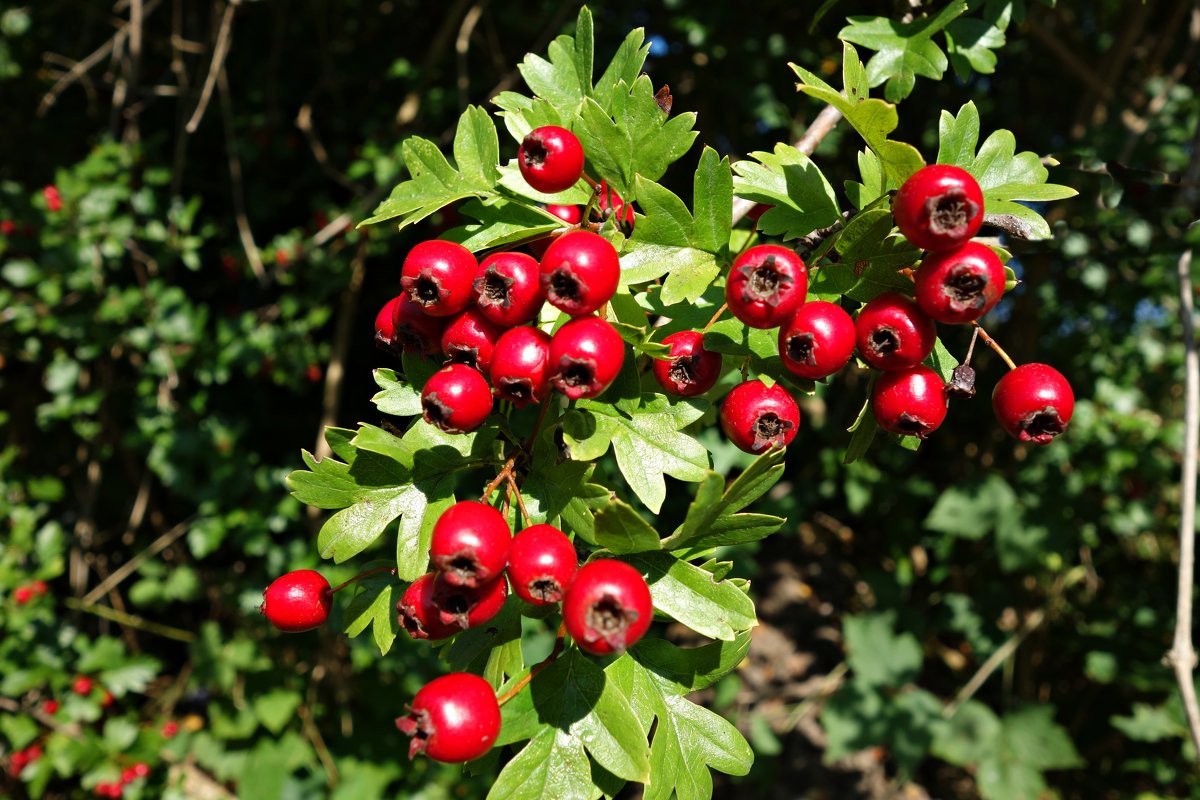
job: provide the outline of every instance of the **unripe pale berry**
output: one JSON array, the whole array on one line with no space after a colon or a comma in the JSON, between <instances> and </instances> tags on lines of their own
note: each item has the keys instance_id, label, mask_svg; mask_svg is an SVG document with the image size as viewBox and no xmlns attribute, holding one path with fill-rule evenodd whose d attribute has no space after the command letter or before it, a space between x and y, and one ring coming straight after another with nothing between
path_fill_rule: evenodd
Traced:
<instances>
[{"instance_id":1,"label":"unripe pale berry","mask_svg":"<svg viewBox=\"0 0 1200 800\"><path fill-rule=\"evenodd\" d=\"M577 570L578 563L574 545L562 531L552 525L538 524L520 531L512 540L507 571L513 590L522 600L535 605L545 605L559 602L563 597Z\"/></svg>"},{"instance_id":2,"label":"unripe pale berry","mask_svg":"<svg viewBox=\"0 0 1200 800\"><path fill-rule=\"evenodd\" d=\"M264 592L264 600L259 610L275 628L285 632L302 632L321 626L328 618L332 604L332 591L329 582L319 573L313 570L304 569L290 572L274 580Z\"/></svg>"},{"instance_id":3,"label":"unripe pale berry","mask_svg":"<svg viewBox=\"0 0 1200 800\"><path fill-rule=\"evenodd\" d=\"M497 341L490 369L490 375L496 398L512 402L516 407L523 407L531 402L540 403L548 396L550 389L549 365L551 336L545 332L533 327L517 327L505 332Z\"/></svg>"},{"instance_id":4,"label":"unripe pale berry","mask_svg":"<svg viewBox=\"0 0 1200 800\"><path fill-rule=\"evenodd\" d=\"M581 177L585 159L583 148L577 137L567 129L557 126L541 126L527 134L519 148L517 162L522 175L530 186L538 192L551 194L563 191L573 186Z\"/></svg>"},{"instance_id":5,"label":"unripe pale berry","mask_svg":"<svg viewBox=\"0 0 1200 800\"><path fill-rule=\"evenodd\" d=\"M777 245L757 245L747 250L734 261L726 285L726 301L732 314L748 326L761 329L777 327L784 323L805 300L807 293L807 269L802 259L791 249Z\"/></svg>"},{"instance_id":6,"label":"unripe pale berry","mask_svg":"<svg viewBox=\"0 0 1200 800\"><path fill-rule=\"evenodd\" d=\"M982 192L976 180L964 170L956 166L936 164L924 167L912 175L897 192L892 202L893 215L900 232L915 246L924 250L938 250L951 249L963 244L974 236L982 225L984 210L984 202Z\"/></svg>"},{"instance_id":7,"label":"unripe pale berry","mask_svg":"<svg viewBox=\"0 0 1200 800\"><path fill-rule=\"evenodd\" d=\"M610 323L598 317L586 316L573 319L565 324L552 336L550 346L550 381L553 387L571 399L590 398L598 396L610 386L620 372L624 360L625 348L620 335Z\"/></svg>"},{"instance_id":8,"label":"unripe pale berry","mask_svg":"<svg viewBox=\"0 0 1200 800\"><path fill-rule=\"evenodd\" d=\"M804 378L815 380L827 377L843 368L852 357L855 345L855 324L849 314L838 305L824 301L810 301L800 306L790 320L780 328L779 351L782 362L787 369Z\"/></svg>"},{"instance_id":9,"label":"unripe pale berry","mask_svg":"<svg viewBox=\"0 0 1200 800\"><path fill-rule=\"evenodd\" d=\"M620 267L618 254L610 242L598 234L585 230L573 230L561 235L547 249L540 262L541 284L548 303L573 316L591 314L613 297L619 283Z\"/></svg>"},{"instance_id":10,"label":"unripe pale berry","mask_svg":"<svg viewBox=\"0 0 1200 800\"><path fill-rule=\"evenodd\" d=\"M1074 394L1069 382L1059 371L1045 364L1031 363L1018 366L1002 377L993 391L993 408L1000 423L1009 434L1022 441L1045 445L1066 430L1074 411Z\"/></svg>"},{"instance_id":11,"label":"unripe pale berry","mask_svg":"<svg viewBox=\"0 0 1200 800\"><path fill-rule=\"evenodd\" d=\"M492 580L501 574L508 562L509 550L513 538L507 522L503 515L493 507L477 501L461 501L444 511L435 522L431 535L430 560L446 582L452 585L476 587Z\"/></svg>"},{"instance_id":12,"label":"unripe pale berry","mask_svg":"<svg viewBox=\"0 0 1200 800\"><path fill-rule=\"evenodd\" d=\"M720 421L722 429L731 442L744 451L755 454L763 452L773 447L786 447L796 436L800 422L800 413L797 403L790 393L779 383L768 388L761 380L751 380L737 385L725 398L720 409Z\"/></svg>"},{"instance_id":13,"label":"unripe pale berry","mask_svg":"<svg viewBox=\"0 0 1200 800\"><path fill-rule=\"evenodd\" d=\"M474 301L473 285L478 266L475 256L460 244L442 240L428 240L415 245L406 256L401 271L401 285L411 300L422 308L427 315L438 317L451 316L463 310Z\"/></svg>"},{"instance_id":14,"label":"unripe pale berry","mask_svg":"<svg viewBox=\"0 0 1200 800\"><path fill-rule=\"evenodd\" d=\"M653 606L650 590L644 578L637 569L624 562L613 559L599 559L585 565L579 569L563 600L563 619L568 632L579 647L586 652L596 655L620 653L637 642L646 633L653 619Z\"/></svg>"},{"instance_id":15,"label":"unripe pale berry","mask_svg":"<svg viewBox=\"0 0 1200 800\"><path fill-rule=\"evenodd\" d=\"M441 349L450 362L466 364L486 373L490 365L496 342L502 333L502 329L486 317L476 308L468 308L456 317L452 318L442 333L441 342Z\"/></svg>"},{"instance_id":16,"label":"unripe pale berry","mask_svg":"<svg viewBox=\"0 0 1200 800\"><path fill-rule=\"evenodd\" d=\"M409 714L396 720L397 729L410 736L409 758L423 754L434 760L447 763L460 763L480 757L489 751L499 735L501 724L500 710L494 691L484 679L470 673L450 673L430 681L414 697Z\"/></svg>"},{"instance_id":17,"label":"unripe pale berry","mask_svg":"<svg viewBox=\"0 0 1200 800\"><path fill-rule=\"evenodd\" d=\"M688 397L704 394L716 383L720 375L722 360L720 353L703 349L703 333L688 330L677 332L664 338L662 342L670 347L669 355L664 358L656 358L652 363L653 374L661 387L670 394Z\"/></svg>"},{"instance_id":18,"label":"unripe pale berry","mask_svg":"<svg viewBox=\"0 0 1200 800\"><path fill-rule=\"evenodd\" d=\"M903 435L914 435L924 439L941 425L947 415L947 402L944 382L935 371L923 365L918 365L908 369L885 372L878 377L872 392L872 411L880 428L888 432Z\"/></svg>"},{"instance_id":19,"label":"unripe pale berry","mask_svg":"<svg viewBox=\"0 0 1200 800\"><path fill-rule=\"evenodd\" d=\"M490 388L486 380L478 370L463 364L451 364L438 371L428 379L420 395L424 420L447 433L468 433L478 428L491 413L493 402Z\"/></svg>"},{"instance_id":20,"label":"unripe pale berry","mask_svg":"<svg viewBox=\"0 0 1200 800\"><path fill-rule=\"evenodd\" d=\"M935 321L950 324L962 324L977 320L998 303L1004 291L1006 278L1003 266L995 252L983 244L970 241L958 248L930 253L925 257L915 275L915 298L922 311Z\"/></svg>"},{"instance_id":21,"label":"unripe pale berry","mask_svg":"<svg viewBox=\"0 0 1200 800\"><path fill-rule=\"evenodd\" d=\"M481 262L474 281L475 303L480 312L495 324L509 328L535 320L545 301L545 295L541 285L540 267L537 261L529 255L512 251L491 254Z\"/></svg>"},{"instance_id":22,"label":"unripe pale berry","mask_svg":"<svg viewBox=\"0 0 1200 800\"><path fill-rule=\"evenodd\" d=\"M914 300L897 292L886 292L877 296L864 306L855 321L857 347L862 358L873 367L883 370L907 369L920 363L932 352L936 339L936 324L923 313Z\"/></svg>"}]
</instances>

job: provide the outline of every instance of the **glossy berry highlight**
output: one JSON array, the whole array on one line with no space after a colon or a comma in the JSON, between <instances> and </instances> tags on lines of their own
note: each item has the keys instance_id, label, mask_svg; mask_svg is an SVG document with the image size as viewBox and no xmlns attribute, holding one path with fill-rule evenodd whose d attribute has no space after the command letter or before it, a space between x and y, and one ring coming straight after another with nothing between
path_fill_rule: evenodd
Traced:
<instances>
[{"instance_id":1,"label":"glossy berry highlight","mask_svg":"<svg viewBox=\"0 0 1200 800\"><path fill-rule=\"evenodd\" d=\"M539 192L551 194L563 191L573 186L581 178L585 157L580 140L570 131L558 126L543 126L533 130L525 136L518 150L517 166L530 187Z\"/></svg>"},{"instance_id":2,"label":"glossy berry highlight","mask_svg":"<svg viewBox=\"0 0 1200 800\"><path fill-rule=\"evenodd\" d=\"M773 447L786 447L796 436L800 422L799 408L793 396L779 383L769 387L760 380L752 380L737 385L725 398L720 409L720 423L725 434L739 449L756 455Z\"/></svg>"},{"instance_id":3,"label":"glossy berry highlight","mask_svg":"<svg viewBox=\"0 0 1200 800\"><path fill-rule=\"evenodd\" d=\"M623 364L625 352L624 343L616 329L605 320L592 316L575 318L565 324L552 336L550 344L550 381L552 386L572 400L596 397L605 391L617 377Z\"/></svg>"},{"instance_id":4,"label":"glossy berry highlight","mask_svg":"<svg viewBox=\"0 0 1200 800\"><path fill-rule=\"evenodd\" d=\"M1044 445L1049 443L1066 430L1073 414L1075 401L1071 385L1059 371L1045 364L1031 363L1018 366L1002 377L993 391L993 408L999 422L1009 434L1021 441Z\"/></svg>"},{"instance_id":5,"label":"glossy berry highlight","mask_svg":"<svg viewBox=\"0 0 1200 800\"><path fill-rule=\"evenodd\" d=\"M291 633L307 631L324 624L328 618L332 604L332 591L329 582L319 573L313 570L304 569L287 573L271 583L264 592L264 601L260 607L261 612L273 626L282 631Z\"/></svg>"},{"instance_id":6,"label":"glossy berry highlight","mask_svg":"<svg viewBox=\"0 0 1200 800\"><path fill-rule=\"evenodd\" d=\"M991 248L977 242L968 242L958 248L930 253L922 262L915 276L915 298L922 311L935 321L950 324L963 324L979 319L998 303L1004 293L1006 278L1004 268L999 258Z\"/></svg>"},{"instance_id":7,"label":"glossy berry highlight","mask_svg":"<svg viewBox=\"0 0 1200 800\"><path fill-rule=\"evenodd\" d=\"M900 188L893 199L892 207L895 224L908 241L920 249L936 251L950 249L960 246L975 236L983 222L984 206L983 194L976 180L966 171L956 166L937 164L924 167L913 174Z\"/></svg>"},{"instance_id":8,"label":"glossy berry highlight","mask_svg":"<svg viewBox=\"0 0 1200 800\"><path fill-rule=\"evenodd\" d=\"M452 316L464 309L474 301L473 286L478 264L473 254L459 243L442 240L429 240L420 243L411 249L404 260L401 272L401 285L411 301L417 304L428 315L438 317Z\"/></svg>"},{"instance_id":9,"label":"glossy berry highlight","mask_svg":"<svg viewBox=\"0 0 1200 800\"><path fill-rule=\"evenodd\" d=\"M918 365L908 369L886 372L879 376L872 391L872 410L879 427L888 432L903 435L911 435L924 439L941 425L947 414L947 401L944 381L935 371L923 365Z\"/></svg>"},{"instance_id":10,"label":"glossy berry highlight","mask_svg":"<svg viewBox=\"0 0 1200 800\"><path fill-rule=\"evenodd\" d=\"M931 353L936 341L936 325L919 307L914 300L897 292L884 292L866 304L855 320L856 343L860 356L871 366L881 370L907 369L920 363Z\"/></svg>"},{"instance_id":11,"label":"glossy berry highlight","mask_svg":"<svg viewBox=\"0 0 1200 800\"><path fill-rule=\"evenodd\" d=\"M507 572L514 593L526 602L535 605L547 605L561 601L577 570L577 555L573 544L561 530L549 524L538 524L520 531L512 540L508 563Z\"/></svg>"},{"instance_id":12,"label":"glossy berry highlight","mask_svg":"<svg viewBox=\"0 0 1200 800\"><path fill-rule=\"evenodd\" d=\"M653 605L649 587L639 571L627 563L613 559L601 559L590 562L579 569L563 600L563 619L567 630L580 649L595 655L619 654L637 642L647 631L653 619Z\"/></svg>"},{"instance_id":13,"label":"glossy berry highlight","mask_svg":"<svg viewBox=\"0 0 1200 800\"><path fill-rule=\"evenodd\" d=\"M550 380L549 369L551 336L545 332L533 327L518 327L506 331L497 341L490 367L490 375L496 398L509 401L519 408L524 407L530 403L541 403L550 393Z\"/></svg>"},{"instance_id":14,"label":"glossy berry highlight","mask_svg":"<svg viewBox=\"0 0 1200 800\"><path fill-rule=\"evenodd\" d=\"M713 387L719 378L722 362L721 353L705 350L703 346L703 334L697 331L680 331L664 338L663 343L671 348L666 358L656 358L652 364L653 373L657 382L667 393L687 397L703 394Z\"/></svg>"},{"instance_id":15,"label":"glossy berry highlight","mask_svg":"<svg viewBox=\"0 0 1200 800\"><path fill-rule=\"evenodd\" d=\"M810 301L800 306L790 320L780 328L778 344L781 361L788 370L801 377L813 380L822 379L839 371L847 364L853 355L856 340L854 321L846 311L836 304L824 301Z\"/></svg>"},{"instance_id":16,"label":"glossy berry highlight","mask_svg":"<svg viewBox=\"0 0 1200 800\"><path fill-rule=\"evenodd\" d=\"M503 515L493 507L477 501L461 501L452 506L440 515L433 527L430 548L430 561L449 585L476 587L492 580L503 572L508 562L510 546L513 538L507 522Z\"/></svg>"},{"instance_id":17,"label":"glossy berry highlight","mask_svg":"<svg viewBox=\"0 0 1200 800\"><path fill-rule=\"evenodd\" d=\"M545 295L541 285L540 267L537 261L529 255L513 251L506 251L488 256L480 263L473 285L476 296L475 303L479 311L492 322L503 327L511 327L529 322L536 319L545 301Z\"/></svg>"},{"instance_id":18,"label":"glossy berry highlight","mask_svg":"<svg viewBox=\"0 0 1200 800\"><path fill-rule=\"evenodd\" d=\"M448 433L468 433L478 428L490 414L493 406L491 390L486 380L478 370L463 364L451 364L438 371L428 379L421 393L421 402L425 421Z\"/></svg>"},{"instance_id":19,"label":"glossy berry highlight","mask_svg":"<svg viewBox=\"0 0 1200 800\"><path fill-rule=\"evenodd\" d=\"M559 236L547 249L540 263L541 286L548 302L557 308L574 316L590 314L610 300L616 291L620 276L620 266L618 254L610 242L598 234L585 230L573 230Z\"/></svg>"},{"instance_id":20,"label":"glossy berry highlight","mask_svg":"<svg viewBox=\"0 0 1200 800\"><path fill-rule=\"evenodd\" d=\"M777 245L757 245L750 248L734 261L726 286L726 301L732 314L748 326L761 329L777 327L784 323L806 299L808 284L807 269L802 259L793 250Z\"/></svg>"},{"instance_id":21,"label":"glossy berry highlight","mask_svg":"<svg viewBox=\"0 0 1200 800\"><path fill-rule=\"evenodd\" d=\"M397 729L411 737L408 757L413 758L421 754L439 762L458 763L472 760L488 753L498 737L501 725L499 706L494 692L485 679L472 674L459 672L441 676L431 681L418 691L409 707L409 714L396 720Z\"/></svg>"}]
</instances>

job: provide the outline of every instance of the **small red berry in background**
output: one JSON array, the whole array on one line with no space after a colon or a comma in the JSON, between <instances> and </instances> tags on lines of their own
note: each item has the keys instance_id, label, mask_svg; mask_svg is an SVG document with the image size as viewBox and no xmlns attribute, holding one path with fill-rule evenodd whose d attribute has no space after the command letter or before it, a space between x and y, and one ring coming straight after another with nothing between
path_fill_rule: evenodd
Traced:
<instances>
[{"instance_id":1,"label":"small red berry in background","mask_svg":"<svg viewBox=\"0 0 1200 800\"><path fill-rule=\"evenodd\" d=\"M802 304L791 319L779 329L779 351L782 362L787 369L801 377L814 380L825 378L841 370L853 356L856 338L854 321L846 311L836 304L824 301L812 301Z\"/></svg>"},{"instance_id":2,"label":"small red berry in background","mask_svg":"<svg viewBox=\"0 0 1200 800\"><path fill-rule=\"evenodd\" d=\"M489 621L501 611L508 594L507 580L501 576L487 583L472 587L451 584L446 581L444 574L440 573L435 577L432 589L433 601L438 610L438 617L443 624L454 626L460 630L477 627Z\"/></svg>"},{"instance_id":3,"label":"small red berry in background","mask_svg":"<svg viewBox=\"0 0 1200 800\"><path fill-rule=\"evenodd\" d=\"M434 373L427 381L421 393L421 402L425 421L447 433L468 433L478 428L491 413L493 405L491 389L483 376L478 370L463 364L451 364Z\"/></svg>"},{"instance_id":4,"label":"small red berry in background","mask_svg":"<svg viewBox=\"0 0 1200 800\"><path fill-rule=\"evenodd\" d=\"M259 610L273 626L282 631L292 633L307 631L324 624L329 615L332 604L332 591L329 582L319 573L313 570L304 569L290 572L274 580L264 592L264 601Z\"/></svg>"},{"instance_id":5,"label":"small red berry in background","mask_svg":"<svg viewBox=\"0 0 1200 800\"><path fill-rule=\"evenodd\" d=\"M274 260L278 266L286 268L290 262L290 257L287 251L283 248L277 248L274 253Z\"/></svg>"},{"instance_id":6,"label":"small red berry in background","mask_svg":"<svg viewBox=\"0 0 1200 800\"><path fill-rule=\"evenodd\" d=\"M443 240L428 240L415 245L405 257L401 272L401 285L409 298L427 314L436 317L451 316L463 310L474 301L473 283L479 265L472 253L460 244Z\"/></svg>"},{"instance_id":7,"label":"small red berry in background","mask_svg":"<svg viewBox=\"0 0 1200 800\"><path fill-rule=\"evenodd\" d=\"M178 734L179 726L177 722L173 720L169 720L161 727L161 735L167 739L172 739Z\"/></svg>"},{"instance_id":8,"label":"small red berry in background","mask_svg":"<svg viewBox=\"0 0 1200 800\"><path fill-rule=\"evenodd\" d=\"M475 368L486 374L491 364L496 343L503 332L502 328L491 321L477 308L471 307L449 321L442 334L440 348L450 362L464 364Z\"/></svg>"},{"instance_id":9,"label":"small red berry in background","mask_svg":"<svg viewBox=\"0 0 1200 800\"><path fill-rule=\"evenodd\" d=\"M397 604L400 626L414 639L440 640L459 632L462 628L458 625L443 622L433 596L434 582L438 573L432 572L418 578L408 587Z\"/></svg>"},{"instance_id":10,"label":"small red berry in background","mask_svg":"<svg viewBox=\"0 0 1200 800\"><path fill-rule=\"evenodd\" d=\"M138 762L133 765L132 769L136 777L141 778L148 777L151 772L150 766L145 762Z\"/></svg>"},{"instance_id":11,"label":"small red berry in background","mask_svg":"<svg viewBox=\"0 0 1200 800\"><path fill-rule=\"evenodd\" d=\"M777 327L784 323L806 299L808 283L807 269L802 259L793 250L777 245L755 245L739 256L733 264L726 285L726 301L732 314L748 326L760 329Z\"/></svg>"},{"instance_id":12,"label":"small red berry in background","mask_svg":"<svg viewBox=\"0 0 1200 800\"><path fill-rule=\"evenodd\" d=\"M977 233L983 222L984 206L983 194L976 180L966 171L956 166L937 164L924 167L912 175L897 192L891 203L896 226L909 242L923 250L942 250L955 248L965 243Z\"/></svg>"},{"instance_id":13,"label":"small red berry in background","mask_svg":"<svg viewBox=\"0 0 1200 800\"><path fill-rule=\"evenodd\" d=\"M476 308L486 317L498 326L511 327L533 321L538 315L545 301L545 294L542 288L539 263L527 254L511 251L490 254L480 264L473 283Z\"/></svg>"},{"instance_id":14,"label":"small red berry in background","mask_svg":"<svg viewBox=\"0 0 1200 800\"><path fill-rule=\"evenodd\" d=\"M1021 441L1044 445L1049 443L1067 429L1074 410L1074 394L1069 382L1059 371L1045 364L1031 363L1018 366L1003 376L994 389L992 400L996 417L1007 432Z\"/></svg>"},{"instance_id":15,"label":"small red berry in background","mask_svg":"<svg viewBox=\"0 0 1200 800\"><path fill-rule=\"evenodd\" d=\"M578 560L574 546L571 541L560 529L548 524L538 524L522 530L512 539L508 562L507 574L515 594L526 602L535 605L547 605L561 601L577 570Z\"/></svg>"},{"instance_id":16,"label":"small red berry in background","mask_svg":"<svg viewBox=\"0 0 1200 800\"><path fill-rule=\"evenodd\" d=\"M105 689L102 696L101 705L104 708L110 708L115 702L115 698L109 690Z\"/></svg>"},{"instance_id":17,"label":"small red berry in background","mask_svg":"<svg viewBox=\"0 0 1200 800\"><path fill-rule=\"evenodd\" d=\"M613 559L598 559L581 567L567 590L563 603L563 618L567 631L581 649L594 655L620 654L634 644L646 633L653 619L653 606L650 590L644 578L637 569L624 562Z\"/></svg>"},{"instance_id":18,"label":"small red berry in background","mask_svg":"<svg viewBox=\"0 0 1200 800\"><path fill-rule=\"evenodd\" d=\"M132 767L130 767L123 770L121 774L121 785L128 785L138 779L138 776Z\"/></svg>"},{"instance_id":19,"label":"small red berry in background","mask_svg":"<svg viewBox=\"0 0 1200 800\"><path fill-rule=\"evenodd\" d=\"M746 216L751 220L757 222L765 213L774 207L771 205L761 203L757 203L747 212Z\"/></svg>"},{"instance_id":20,"label":"small red berry in background","mask_svg":"<svg viewBox=\"0 0 1200 800\"><path fill-rule=\"evenodd\" d=\"M434 760L447 763L460 763L480 757L489 751L499 735L501 723L499 706L493 689L483 678L469 673L451 673L434 679L418 691L411 704L409 714L396 720L397 729L411 737L409 758L422 754Z\"/></svg>"},{"instance_id":21,"label":"small red berry in background","mask_svg":"<svg viewBox=\"0 0 1200 800\"><path fill-rule=\"evenodd\" d=\"M43 713L50 715L54 715L59 710L59 701L52 699L48 699L43 703L42 708Z\"/></svg>"},{"instance_id":22,"label":"small red berry in background","mask_svg":"<svg viewBox=\"0 0 1200 800\"><path fill-rule=\"evenodd\" d=\"M61 211L63 206L61 195L57 187L53 185L49 185L43 188L43 196L49 211L53 213Z\"/></svg>"},{"instance_id":23,"label":"small red berry in background","mask_svg":"<svg viewBox=\"0 0 1200 800\"><path fill-rule=\"evenodd\" d=\"M377 346L388 351L434 355L439 352L441 335L446 323L445 318L429 316L418 304L411 301L404 293L387 302L377 315L375 322L375 339Z\"/></svg>"},{"instance_id":24,"label":"small red berry in background","mask_svg":"<svg viewBox=\"0 0 1200 800\"><path fill-rule=\"evenodd\" d=\"M519 408L524 407L531 402L540 403L548 396L550 389L549 363L551 336L543 331L530 327L517 327L506 331L496 343L490 368L490 375L496 398L509 401Z\"/></svg>"},{"instance_id":25,"label":"small red berry in background","mask_svg":"<svg viewBox=\"0 0 1200 800\"><path fill-rule=\"evenodd\" d=\"M604 217L614 217L625 226L632 230L635 222L634 212L631 204L627 205L619 194L608 185L606 181L601 180L598 192L600 196L596 204Z\"/></svg>"},{"instance_id":26,"label":"small red berry in background","mask_svg":"<svg viewBox=\"0 0 1200 800\"><path fill-rule=\"evenodd\" d=\"M72 684L72 691L79 696L87 697L91 694L94 688L94 681L90 677L84 676L78 676Z\"/></svg>"},{"instance_id":27,"label":"small red berry in background","mask_svg":"<svg viewBox=\"0 0 1200 800\"><path fill-rule=\"evenodd\" d=\"M319 383L323 376L323 371L320 365L315 363L311 363L306 367L305 376L310 383Z\"/></svg>"},{"instance_id":28,"label":"small red berry in background","mask_svg":"<svg viewBox=\"0 0 1200 800\"><path fill-rule=\"evenodd\" d=\"M947 414L947 401L944 382L935 371L923 365L918 365L908 369L885 372L878 377L872 392L872 410L880 428L891 433L917 436L923 440L941 425Z\"/></svg>"},{"instance_id":29,"label":"small red berry in background","mask_svg":"<svg viewBox=\"0 0 1200 800\"><path fill-rule=\"evenodd\" d=\"M703 349L703 334L697 331L680 331L664 338L662 342L670 347L669 356L656 358L652 363L653 374L661 387L670 394L688 397L699 395L709 391L719 378L722 362L721 354Z\"/></svg>"},{"instance_id":30,"label":"small red berry in background","mask_svg":"<svg viewBox=\"0 0 1200 800\"><path fill-rule=\"evenodd\" d=\"M720 423L725 434L739 449L756 455L773 447L786 447L796 436L800 422L799 408L793 396L779 383L768 388L761 380L751 380L737 385L725 398L720 409Z\"/></svg>"},{"instance_id":31,"label":"small red berry in background","mask_svg":"<svg viewBox=\"0 0 1200 800\"><path fill-rule=\"evenodd\" d=\"M493 507L477 501L461 501L450 507L439 516L433 527L430 546L430 561L449 585L477 587L501 575L507 565L512 536L508 523L503 515Z\"/></svg>"},{"instance_id":32,"label":"small red berry in background","mask_svg":"<svg viewBox=\"0 0 1200 800\"><path fill-rule=\"evenodd\" d=\"M612 325L597 316L576 317L564 325L550 338L550 383L571 400L596 397L606 390L616 378L622 368L625 352L624 341Z\"/></svg>"},{"instance_id":33,"label":"small red berry in background","mask_svg":"<svg viewBox=\"0 0 1200 800\"><path fill-rule=\"evenodd\" d=\"M576 205L547 204L545 207L546 211L557 217L569 225L578 225L582 218L582 209Z\"/></svg>"},{"instance_id":34,"label":"small red berry in background","mask_svg":"<svg viewBox=\"0 0 1200 800\"><path fill-rule=\"evenodd\" d=\"M935 321L950 324L963 324L979 319L998 303L1004 293L1006 278L1004 268L999 258L991 248L977 242L968 242L959 248L931 253L923 260L915 275L915 298L922 311Z\"/></svg>"},{"instance_id":35,"label":"small red berry in background","mask_svg":"<svg viewBox=\"0 0 1200 800\"><path fill-rule=\"evenodd\" d=\"M48 584L44 581L39 579L34 581L30 586L36 595L42 596L48 593L49 589Z\"/></svg>"},{"instance_id":36,"label":"small red berry in background","mask_svg":"<svg viewBox=\"0 0 1200 800\"><path fill-rule=\"evenodd\" d=\"M585 160L583 148L577 137L567 129L557 126L541 126L527 134L519 147L517 161L520 172L530 186L538 192L551 194L563 191L573 186L581 177Z\"/></svg>"},{"instance_id":37,"label":"small red berry in background","mask_svg":"<svg viewBox=\"0 0 1200 800\"><path fill-rule=\"evenodd\" d=\"M936 341L936 326L933 320L924 314L914 300L897 292L884 292L866 304L855 321L857 347L860 355L869 365L882 370L906 369L922 362L932 351Z\"/></svg>"},{"instance_id":38,"label":"small red berry in background","mask_svg":"<svg viewBox=\"0 0 1200 800\"><path fill-rule=\"evenodd\" d=\"M21 586L14 590L13 595L15 601L17 605L25 605L34 599L35 593L31 586Z\"/></svg>"},{"instance_id":39,"label":"small red berry in background","mask_svg":"<svg viewBox=\"0 0 1200 800\"><path fill-rule=\"evenodd\" d=\"M3 235L10 238L15 232L17 228L15 222L9 219L0 220L0 235Z\"/></svg>"},{"instance_id":40,"label":"small red berry in background","mask_svg":"<svg viewBox=\"0 0 1200 800\"><path fill-rule=\"evenodd\" d=\"M601 235L585 230L574 230L561 235L547 249L540 263L541 285L547 300L553 306L574 316L589 314L597 310L612 298L619 284L620 266L618 254L612 244Z\"/></svg>"}]
</instances>

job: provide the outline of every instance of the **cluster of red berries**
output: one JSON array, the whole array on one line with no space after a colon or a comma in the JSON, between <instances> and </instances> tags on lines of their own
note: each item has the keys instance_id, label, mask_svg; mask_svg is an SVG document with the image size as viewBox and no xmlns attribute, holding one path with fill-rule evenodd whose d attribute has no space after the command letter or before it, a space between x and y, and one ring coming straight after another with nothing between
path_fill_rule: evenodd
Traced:
<instances>
[{"instance_id":1,"label":"cluster of red berries","mask_svg":"<svg viewBox=\"0 0 1200 800\"><path fill-rule=\"evenodd\" d=\"M43 196L49 211L55 213L62 211L63 203L60 191L55 185L47 185L43 190Z\"/></svg>"},{"instance_id":2,"label":"cluster of red berries","mask_svg":"<svg viewBox=\"0 0 1200 800\"><path fill-rule=\"evenodd\" d=\"M35 743L26 748L17 751L12 754L9 759L9 774L14 778L18 778L26 767L40 759L43 754L43 749L41 745Z\"/></svg>"},{"instance_id":3,"label":"cluster of red berries","mask_svg":"<svg viewBox=\"0 0 1200 800\"><path fill-rule=\"evenodd\" d=\"M13 597L17 605L23 605L27 604L36 598L48 594L48 586L45 581L37 580L27 585L21 586L14 590Z\"/></svg>"},{"instance_id":4,"label":"cluster of red berries","mask_svg":"<svg viewBox=\"0 0 1200 800\"><path fill-rule=\"evenodd\" d=\"M149 776L151 772L149 765L144 762L138 762L123 770L119 781L97 783L92 792L96 797L117 798L122 797L126 786Z\"/></svg>"}]
</instances>

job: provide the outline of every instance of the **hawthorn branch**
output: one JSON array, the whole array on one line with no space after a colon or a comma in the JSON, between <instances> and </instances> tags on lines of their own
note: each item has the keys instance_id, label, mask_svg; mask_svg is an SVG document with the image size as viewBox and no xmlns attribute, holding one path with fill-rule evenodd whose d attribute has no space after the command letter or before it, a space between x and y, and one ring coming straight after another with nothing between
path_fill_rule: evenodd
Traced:
<instances>
[{"instance_id":1,"label":"hawthorn branch","mask_svg":"<svg viewBox=\"0 0 1200 800\"><path fill-rule=\"evenodd\" d=\"M955 697L943 710L943 716L948 719L952 717L962 705L973 697L995 671L1011 657L1028 636L1044 622L1046 614L1040 609L1030 614L1025 620L1020 629L990 656Z\"/></svg>"},{"instance_id":2,"label":"hawthorn branch","mask_svg":"<svg viewBox=\"0 0 1200 800\"><path fill-rule=\"evenodd\" d=\"M557 659L561 653L565 644L566 630L565 621L559 626L554 646L550 654L542 661L532 667L528 673L519 680L503 694L497 698L498 705L502 706L522 691L532 680L538 674Z\"/></svg>"}]
</instances>

